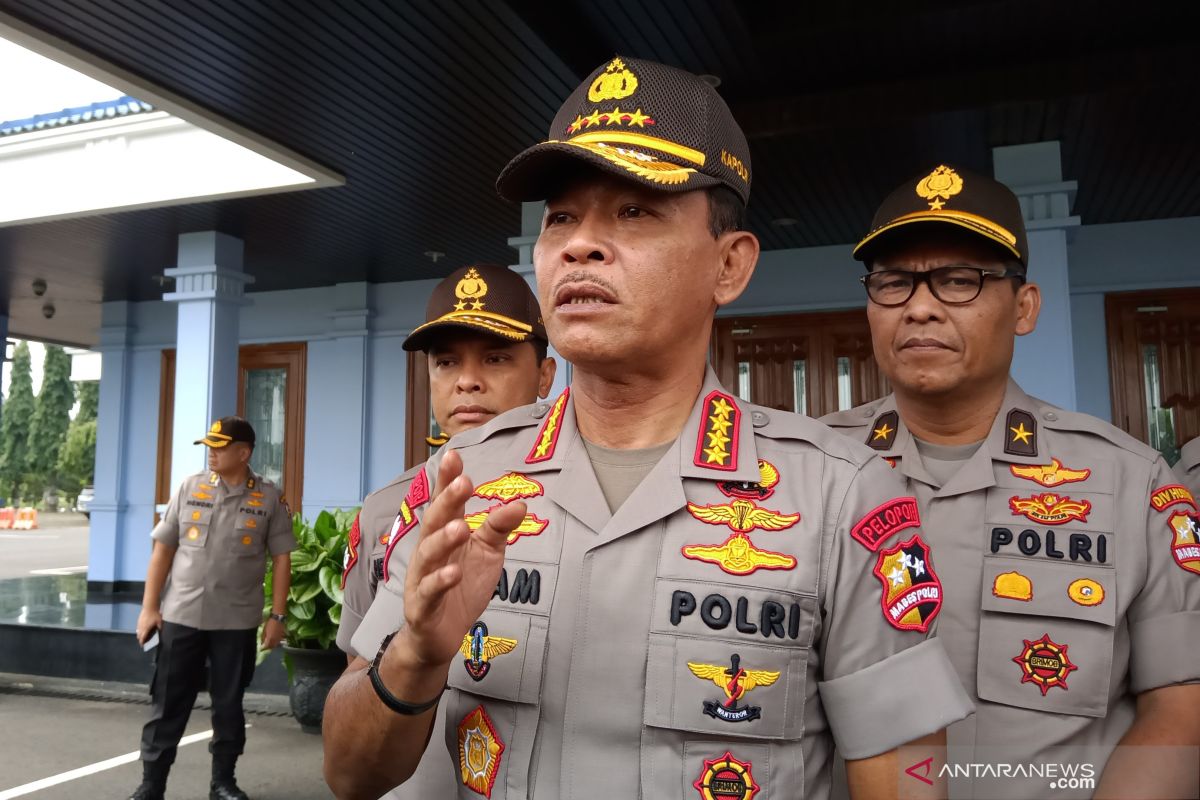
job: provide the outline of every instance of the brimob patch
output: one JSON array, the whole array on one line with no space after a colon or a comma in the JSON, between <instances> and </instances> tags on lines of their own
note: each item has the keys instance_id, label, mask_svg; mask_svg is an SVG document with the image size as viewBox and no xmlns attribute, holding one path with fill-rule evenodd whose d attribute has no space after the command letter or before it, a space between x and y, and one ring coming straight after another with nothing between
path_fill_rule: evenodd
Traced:
<instances>
[{"instance_id":1,"label":"brimob patch","mask_svg":"<svg viewBox=\"0 0 1200 800\"><path fill-rule=\"evenodd\" d=\"M881 605L885 620L896 629L926 632L942 606L942 585L933 568L929 547L917 535L908 540L881 551L873 571L882 583Z\"/></svg>"},{"instance_id":2,"label":"brimob patch","mask_svg":"<svg viewBox=\"0 0 1200 800\"><path fill-rule=\"evenodd\" d=\"M693 785L703 800L752 800L761 788L753 778L751 762L743 762L732 756L731 751L727 751L724 755L717 758L704 760L700 775Z\"/></svg>"},{"instance_id":3,"label":"brimob patch","mask_svg":"<svg viewBox=\"0 0 1200 800\"><path fill-rule=\"evenodd\" d=\"M1021 653L1011 660L1022 668L1022 676L1021 683L1033 683L1038 686L1044 697L1050 688L1057 687L1067 691L1066 679L1071 672L1079 668L1070 661L1067 653L1068 645L1060 645L1052 641L1047 632L1040 640L1023 640L1024 645Z\"/></svg>"},{"instance_id":4,"label":"brimob patch","mask_svg":"<svg viewBox=\"0 0 1200 800\"><path fill-rule=\"evenodd\" d=\"M468 788L480 795L490 798L496 779L505 747L484 708L481 704L466 715L457 727L459 764L462 782Z\"/></svg>"}]
</instances>

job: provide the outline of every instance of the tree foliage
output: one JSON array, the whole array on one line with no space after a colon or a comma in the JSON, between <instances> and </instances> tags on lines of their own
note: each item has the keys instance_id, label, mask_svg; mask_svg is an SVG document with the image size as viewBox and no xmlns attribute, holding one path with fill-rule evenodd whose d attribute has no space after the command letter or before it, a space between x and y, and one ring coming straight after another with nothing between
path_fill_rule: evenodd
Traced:
<instances>
[{"instance_id":1,"label":"tree foliage","mask_svg":"<svg viewBox=\"0 0 1200 800\"><path fill-rule=\"evenodd\" d=\"M70 422L70 411L75 401L74 388L70 379L71 358L60 345L46 345L42 384L36 399L35 407L28 433L28 471L30 475L31 491L39 496L42 485L54 486L57 482L56 469Z\"/></svg>"},{"instance_id":2,"label":"tree foliage","mask_svg":"<svg viewBox=\"0 0 1200 800\"><path fill-rule=\"evenodd\" d=\"M29 465L29 431L35 409L35 403L32 389L31 360L28 344L22 340L15 348L12 361L9 393L0 409L0 491L10 503L21 494L20 489Z\"/></svg>"},{"instance_id":3,"label":"tree foliage","mask_svg":"<svg viewBox=\"0 0 1200 800\"><path fill-rule=\"evenodd\" d=\"M76 381L76 392L80 406L74 421L84 422L97 419L98 413L99 381Z\"/></svg>"},{"instance_id":4,"label":"tree foliage","mask_svg":"<svg viewBox=\"0 0 1200 800\"><path fill-rule=\"evenodd\" d=\"M82 486L94 484L94 470L97 421L96 417L99 385L97 381L81 381L77 383L76 393L79 399L80 407L67 432L66 439L60 452L56 470L58 478L56 485L70 495L77 494Z\"/></svg>"}]
</instances>

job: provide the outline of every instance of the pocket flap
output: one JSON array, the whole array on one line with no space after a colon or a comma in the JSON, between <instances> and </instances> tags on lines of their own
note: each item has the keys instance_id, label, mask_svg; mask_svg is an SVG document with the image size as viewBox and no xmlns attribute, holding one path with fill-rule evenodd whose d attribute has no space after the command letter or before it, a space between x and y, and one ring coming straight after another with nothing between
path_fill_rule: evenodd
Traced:
<instances>
[{"instance_id":1,"label":"pocket flap","mask_svg":"<svg viewBox=\"0 0 1200 800\"><path fill-rule=\"evenodd\" d=\"M1111 626L1116 623L1115 571L1108 567L1008 557L985 557L981 595L981 608L986 611L1075 619Z\"/></svg>"},{"instance_id":2,"label":"pocket flap","mask_svg":"<svg viewBox=\"0 0 1200 800\"><path fill-rule=\"evenodd\" d=\"M644 723L649 726L706 733L726 737L793 739L802 736L806 670L808 650L801 648L752 645L746 642L652 634L649 642L644 713Z\"/></svg>"},{"instance_id":3,"label":"pocket flap","mask_svg":"<svg viewBox=\"0 0 1200 800\"><path fill-rule=\"evenodd\" d=\"M465 636L456 664L451 666L447 682L451 687L478 695L514 702L538 704L545 658L548 622L545 617L488 607Z\"/></svg>"},{"instance_id":4,"label":"pocket flap","mask_svg":"<svg viewBox=\"0 0 1200 800\"><path fill-rule=\"evenodd\" d=\"M206 526L210 523L213 510L212 508L203 508L184 504L185 505L180 508L178 518L181 529L185 530L189 526L195 524Z\"/></svg>"}]
</instances>

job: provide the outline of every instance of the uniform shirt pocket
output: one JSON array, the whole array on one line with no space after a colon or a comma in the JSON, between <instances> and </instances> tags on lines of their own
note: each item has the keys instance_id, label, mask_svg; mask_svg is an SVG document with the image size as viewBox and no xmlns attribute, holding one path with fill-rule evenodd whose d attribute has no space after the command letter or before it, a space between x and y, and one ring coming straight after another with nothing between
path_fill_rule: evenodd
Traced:
<instances>
[{"instance_id":1,"label":"uniform shirt pocket","mask_svg":"<svg viewBox=\"0 0 1200 800\"><path fill-rule=\"evenodd\" d=\"M1115 575L1113 568L1075 563L1060 563L1009 557L992 557L984 559L977 669L978 695L982 700L1051 713L1096 717L1103 717L1108 711L1116 618Z\"/></svg>"},{"instance_id":2,"label":"uniform shirt pocket","mask_svg":"<svg viewBox=\"0 0 1200 800\"><path fill-rule=\"evenodd\" d=\"M264 552L264 544L266 533L266 523L264 519L247 513L239 512L233 536L230 541L230 551L236 556L243 557L261 557Z\"/></svg>"},{"instance_id":3,"label":"uniform shirt pocket","mask_svg":"<svg viewBox=\"0 0 1200 800\"><path fill-rule=\"evenodd\" d=\"M213 510L209 508L202 508L186 505L181 506L178 516L179 528L179 546L203 548L206 544Z\"/></svg>"}]
</instances>

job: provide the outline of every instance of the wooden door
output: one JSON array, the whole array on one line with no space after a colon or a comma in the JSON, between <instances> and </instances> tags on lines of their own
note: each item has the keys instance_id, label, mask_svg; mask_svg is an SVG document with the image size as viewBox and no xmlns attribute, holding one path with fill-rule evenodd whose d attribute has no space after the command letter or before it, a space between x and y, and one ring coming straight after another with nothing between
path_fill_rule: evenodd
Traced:
<instances>
[{"instance_id":1,"label":"wooden door","mask_svg":"<svg viewBox=\"0 0 1200 800\"><path fill-rule=\"evenodd\" d=\"M713 342L714 366L722 383L741 398L764 406L807 414L814 417L855 406L885 395L889 390L888 383L874 362L869 329L864 309L850 311L756 317L722 317L715 321Z\"/></svg>"},{"instance_id":2,"label":"wooden door","mask_svg":"<svg viewBox=\"0 0 1200 800\"><path fill-rule=\"evenodd\" d=\"M1114 424L1159 450L1171 465L1179 459L1179 447L1200 434L1200 288L1108 294L1106 300L1111 392Z\"/></svg>"}]
</instances>

